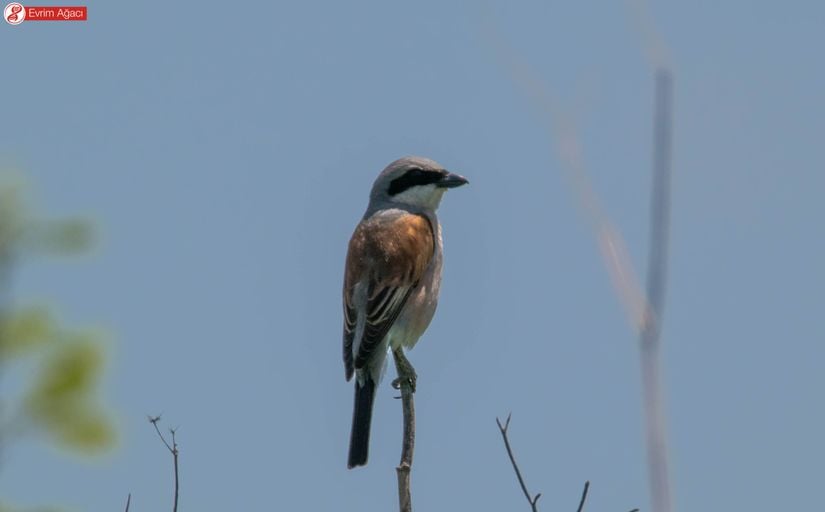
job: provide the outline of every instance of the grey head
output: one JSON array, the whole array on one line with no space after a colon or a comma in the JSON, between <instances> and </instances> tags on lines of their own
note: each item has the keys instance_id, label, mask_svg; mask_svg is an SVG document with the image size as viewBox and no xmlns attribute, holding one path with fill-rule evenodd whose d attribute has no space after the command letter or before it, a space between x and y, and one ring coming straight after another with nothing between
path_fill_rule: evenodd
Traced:
<instances>
[{"instance_id":1,"label":"grey head","mask_svg":"<svg viewBox=\"0 0 825 512\"><path fill-rule=\"evenodd\" d=\"M374 182L370 197L370 209L397 205L428 211L435 211L439 205L445 191L468 183L467 179L457 174L450 173L435 161L423 157L413 156L407 156L399 159L389 164L379 175Z\"/></svg>"}]
</instances>

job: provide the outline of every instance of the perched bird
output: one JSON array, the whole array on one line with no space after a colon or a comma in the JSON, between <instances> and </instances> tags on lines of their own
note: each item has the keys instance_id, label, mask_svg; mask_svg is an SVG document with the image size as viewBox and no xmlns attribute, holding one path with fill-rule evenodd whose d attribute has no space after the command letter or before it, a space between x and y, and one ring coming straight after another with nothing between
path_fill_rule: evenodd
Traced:
<instances>
[{"instance_id":1,"label":"perched bird","mask_svg":"<svg viewBox=\"0 0 825 512\"><path fill-rule=\"evenodd\" d=\"M354 408L348 462L348 468L365 465L368 457L369 437L375 391L384 371L388 351L392 349L399 368L399 381L406 379L414 390L416 374L402 352L404 347L412 348L429 325L436 308L442 274L442 243L441 230L436 212L445 190L469 183L464 177L449 172L436 162L422 157L405 157L391 163L382 171L373 184L367 209L350 240L346 262L343 292L344 325L343 332L343 355L347 382L355 375Z\"/></svg>"}]
</instances>

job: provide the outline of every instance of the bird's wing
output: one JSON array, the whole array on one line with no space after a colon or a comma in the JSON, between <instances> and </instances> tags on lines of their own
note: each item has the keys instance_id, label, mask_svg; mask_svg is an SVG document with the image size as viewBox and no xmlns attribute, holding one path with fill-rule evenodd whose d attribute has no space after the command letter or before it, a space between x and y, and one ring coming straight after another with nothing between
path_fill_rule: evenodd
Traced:
<instances>
[{"instance_id":1,"label":"bird's wing","mask_svg":"<svg viewBox=\"0 0 825 512\"><path fill-rule=\"evenodd\" d=\"M394 215L378 214L361 222L355 231L350 242L347 260L344 289L344 357L347 379L351 378L354 370L364 367L399 315L409 297L426 271L434 253L435 243L432 226L426 217L405 212L400 212ZM360 343L356 343L357 308L354 289L358 283L366 284L365 323Z\"/></svg>"}]
</instances>

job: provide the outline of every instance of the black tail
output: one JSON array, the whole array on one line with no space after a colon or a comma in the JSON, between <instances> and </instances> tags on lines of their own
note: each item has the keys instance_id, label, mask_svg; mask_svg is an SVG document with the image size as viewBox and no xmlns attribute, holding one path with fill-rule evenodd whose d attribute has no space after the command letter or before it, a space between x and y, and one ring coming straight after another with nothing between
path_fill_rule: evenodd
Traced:
<instances>
[{"instance_id":1,"label":"black tail","mask_svg":"<svg viewBox=\"0 0 825 512\"><path fill-rule=\"evenodd\" d=\"M369 376L367 375L362 386L356 378L352 427L348 463L348 468L366 465L368 457L370 429L373 409L373 405L375 389L375 384Z\"/></svg>"}]
</instances>

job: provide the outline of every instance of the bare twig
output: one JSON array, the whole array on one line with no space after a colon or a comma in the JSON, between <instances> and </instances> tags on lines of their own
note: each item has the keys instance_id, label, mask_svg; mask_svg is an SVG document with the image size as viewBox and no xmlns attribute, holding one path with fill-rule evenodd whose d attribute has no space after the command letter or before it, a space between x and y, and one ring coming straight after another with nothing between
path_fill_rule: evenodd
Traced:
<instances>
[{"instance_id":1,"label":"bare twig","mask_svg":"<svg viewBox=\"0 0 825 512\"><path fill-rule=\"evenodd\" d=\"M179 493L179 452L176 440L176 428L170 428L169 431L171 435L171 445L166 439L161 432L158 426L161 416L159 415L154 417L150 416L148 418L149 422L153 425L158 436L169 451L173 455L174 473L174 480L175 482L174 493L173 512L177 512Z\"/></svg>"},{"instance_id":2,"label":"bare twig","mask_svg":"<svg viewBox=\"0 0 825 512\"><path fill-rule=\"evenodd\" d=\"M168 450L174 454L172 446L168 443L160 431L157 425L161 418L161 416L159 415L154 417L150 416L148 418L149 422L153 425L156 432L159 437Z\"/></svg>"},{"instance_id":3,"label":"bare twig","mask_svg":"<svg viewBox=\"0 0 825 512\"><path fill-rule=\"evenodd\" d=\"M577 507L577 512L582 512L583 510L589 489L590 483L589 481L586 481L583 489L578 508Z\"/></svg>"},{"instance_id":4,"label":"bare twig","mask_svg":"<svg viewBox=\"0 0 825 512\"><path fill-rule=\"evenodd\" d=\"M413 396L414 392L412 379L414 377L408 374L411 368L401 352L393 351L397 371L399 376L398 383L401 393L403 416L403 431L402 450L400 462L396 469L397 475L399 498L399 512L412 512L411 497L411 469L413 458L415 435L415 412Z\"/></svg>"},{"instance_id":5,"label":"bare twig","mask_svg":"<svg viewBox=\"0 0 825 512\"><path fill-rule=\"evenodd\" d=\"M524 494L531 507L533 512L538 512L537 503L542 493L538 493L532 498L527 488L511 448L508 436L508 430L511 417L509 413L503 426L498 417L496 418L496 422L500 430L506 449L519 483ZM584 489L586 494L587 485Z\"/></svg>"},{"instance_id":6,"label":"bare twig","mask_svg":"<svg viewBox=\"0 0 825 512\"><path fill-rule=\"evenodd\" d=\"M179 454L176 441L176 429L170 429L172 440L173 451L174 459L174 468L175 490L174 503L173 508L173 512L177 512L177 508L179 496Z\"/></svg>"},{"instance_id":7,"label":"bare twig","mask_svg":"<svg viewBox=\"0 0 825 512\"><path fill-rule=\"evenodd\" d=\"M129 493L127 499L125 510L125 512L129 512L131 497L131 493Z\"/></svg>"},{"instance_id":8,"label":"bare twig","mask_svg":"<svg viewBox=\"0 0 825 512\"><path fill-rule=\"evenodd\" d=\"M508 432L511 416L509 413L507 418L503 425L499 418L495 419L501 433L504 443L506 449L520 486L526 499L530 505L532 512L538 512L537 503L542 494L538 492L533 498L527 488L520 470L514 456L509 440ZM578 506L577 512L583 512L586 500L589 492L590 482L586 481L584 485ZM629 512L639 512L639 508L634 508Z\"/></svg>"}]
</instances>

